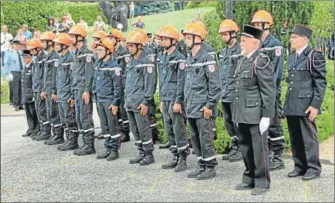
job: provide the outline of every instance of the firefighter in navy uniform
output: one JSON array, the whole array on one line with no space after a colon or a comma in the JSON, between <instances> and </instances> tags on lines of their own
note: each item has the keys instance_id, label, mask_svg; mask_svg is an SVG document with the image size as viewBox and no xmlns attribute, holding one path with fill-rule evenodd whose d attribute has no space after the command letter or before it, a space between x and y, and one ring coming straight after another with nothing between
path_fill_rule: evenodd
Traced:
<instances>
[{"instance_id":1,"label":"firefighter in navy uniform","mask_svg":"<svg viewBox=\"0 0 335 203\"><path fill-rule=\"evenodd\" d=\"M271 121L271 124L269 128L269 139L270 161L270 170L276 170L284 168L284 163L282 159L282 156L285 149L285 144L284 133L281 119L283 118L281 99L281 82L283 74L284 55L283 46L281 42L273 36L272 36L270 32L270 28L273 24L273 18L269 12L262 10L258 10L254 15L252 20L252 24L257 28L263 30L262 40L261 47L260 51L270 57L274 70L274 79L276 82L276 94L275 113Z\"/></svg>"},{"instance_id":2,"label":"firefighter in navy uniform","mask_svg":"<svg viewBox=\"0 0 335 203\"><path fill-rule=\"evenodd\" d=\"M126 37L117 29L112 29L108 37L113 41L114 45L115 51L112 55L113 60L116 61L122 70L122 93L119 107L118 116L118 120L120 131L122 135L121 138L121 142L125 142L130 141L129 131L130 132L129 126L129 122L126 110L124 106L124 95L126 70L126 66L130 59L130 55L127 49L121 46L121 40Z\"/></svg>"},{"instance_id":3,"label":"firefighter in navy uniform","mask_svg":"<svg viewBox=\"0 0 335 203\"><path fill-rule=\"evenodd\" d=\"M26 45L27 48L34 57L35 55L35 60L33 64L33 87L35 106L36 111L39 119L40 125L40 130L37 136L33 136L32 139L37 139L39 140L40 138L47 139L51 136L51 128L49 120L48 122L46 107L46 103L45 101L41 99L40 95L42 91L43 84L44 64L46 60L46 55L43 49L41 41L38 39L34 38L30 40L29 40Z\"/></svg>"},{"instance_id":4,"label":"firefighter in navy uniform","mask_svg":"<svg viewBox=\"0 0 335 203\"><path fill-rule=\"evenodd\" d=\"M275 83L273 79L273 72L272 64L269 57L259 51L260 42L263 31L252 26L248 25L244 25L244 27L241 38L241 54L245 57L239 58L234 74L235 80L235 93L232 108L232 112L233 122L237 124L239 133L239 145L241 149L246 169L243 173L241 184L236 185L235 189L239 190L251 189L251 195L263 195L270 187L269 160L269 154L267 142L268 140L268 128L270 124L270 120L274 113L275 97Z\"/></svg>"},{"instance_id":5,"label":"firefighter in navy uniform","mask_svg":"<svg viewBox=\"0 0 335 203\"><path fill-rule=\"evenodd\" d=\"M83 26L79 25L75 25L70 29L69 34L73 42L74 48L76 49L74 59L72 86L73 97L75 101L75 111L76 119L79 130L81 134L82 132L83 146L75 150L74 154L79 156L91 154L95 153L94 140L94 131L93 112L92 93L92 89L94 74L94 61L93 52L87 48L86 42L87 32Z\"/></svg>"},{"instance_id":6,"label":"firefighter in navy uniform","mask_svg":"<svg viewBox=\"0 0 335 203\"><path fill-rule=\"evenodd\" d=\"M32 85L33 84L32 77L33 68L32 55L31 55L29 50L23 50L22 56L24 64L23 63L22 78L22 85L23 101L25 109L28 126L28 128L27 132L23 135L22 136L24 137L31 136L29 137L36 136L39 130L39 123L36 110L35 107L35 103L33 98L33 94Z\"/></svg>"},{"instance_id":7,"label":"firefighter in navy uniform","mask_svg":"<svg viewBox=\"0 0 335 203\"><path fill-rule=\"evenodd\" d=\"M290 43L294 51L288 58L288 76L287 80L288 86L284 107L284 113L286 117L289 131L292 150L292 154L294 162L294 170L288 174L288 177L292 177L303 176L302 180L310 180L319 177L321 173L321 166L319 156L319 147L316 123L315 124L315 119L321 112L321 108L327 84L326 77L326 62L322 52L312 50L308 44L312 34L312 30L306 26L300 25L296 25L290 35Z\"/></svg>"},{"instance_id":8,"label":"firefighter in navy uniform","mask_svg":"<svg viewBox=\"0 0 335 203\"><path fill-rule=\"evenodd\" d=\"M98 59L95 64L96 69L95 74L93 88L96 93L100 120L103 136L106 138L105 143L105 147L106 149L104 153L98 155L97 158L100 159L106 158L106 160L110 161L115 160L119 158L119 153L118 153L121 143L121 134L119 130L117 112L118 112L122 94L122 76L121 74L122 70L116 62L112 58L112 54L114 51L114 42L107 38L103 38L96 44L97 58Z\"/></svg>"},{"instance_id":9,"label":"firefighter in navy uniform","mask_svg":"<svg viewBox=\"0 0 335 203\"><path fill-rule=\"evenodd\" d=\"M230 60L230 57L238 58L240 55L241 50L238 42L236 38L239 31L239 27L234 21L229 19L224 19L220 25L219 32L221 35L222 39L227 46L221 50L219 55L220 65L220 77L221 87L222 93L221 98L224 120L225 129L226 129L232 141L231 148L229 152L223 155L222 160L228 160L232 162L242 160L242 156L241 151L238 145L238 139L236 127L232 120L231 104L233 100L234 80L234 71L236 67L229 64Z\"/></svg>"},{"instance_id":10,"label":"firefighter in navy uniform","mask_svg":"<svg viewBox=\"0 0 335 203\"><path fill-rule=\"evenodd\" d=\"M63 138L64 130L61 123L59 114L58 109L58 105L56 101L52 100L53 80L54 76L55 76L58 65L59 55L54 49L54 44L53 40L55 39L55 34L52 32L44 32L40 39L43 44L45 49L47 53L46 60L44 66L43 89L41 93L41 99L46 100L46 105L48 121L50 122L52 135L49 139L44 142L45 144L50 145L60 144L64 142L64 136Z\"/></svg>"},{"instance_id":11,"label":"firefighter in navy uniform","mask_svg":"<svg viewBox=\"0 0 335 203\"><path fill-rule=\"evenodd\" d=\"M72 40L70 36L66 33L61 33L57 35L54 41L55 45L55 50L59 53L59 57L58 66L56 70L56 73L53 78L53 82L52 99L57 102L60 119L62 125L65 130L65 134L66 140L62 145L58 146L58 150L63 151L73 150L78 148L78 133L79 135L76 119L74 103L71 88L73 76L72 74L74 63L74 55L70 52L69 47L72 46Z\"/></svg>"},{"instance_id":12,"label":"firefighter in navy uniform","mask_svg":"<svg viewBox=\"0 0 335 203\"><path fill-rule=\"evenodd\" d=\"M186 130L183 104L184 96L185 72L185 57L175 48L180 36L178 30L172 26L166 26L160 33L162 47L164 48L164 52L161 52L159 56L160 58L158 66L160 77L160 110L164 119L164 126L169 142L171 145L170 150L173 155L173 159L169 163L161 165L163 169L169 169L173 168L176 173L187 169L186 158L189 153L189 148L186 135Z\"/></svg>"},{"instance_id":13,"label":"firefighter in navy uniform","mask_svg":"<svg viewBox=\"0 0 335 203\"><path fill-rule=\"evenodd\" d=\"M147 114L150 107L150 101L152 101L155 89L155 81L154 64L144 53L142 49L146 37L143 33L136 31L132 31L128 36L126 41L131 58L126 68L125 104L128 116L131 131L134 136L136 145L139 151L138 157L130 160L130 164L134 164L147 165L155 162L153 154L154 147L152 135L150 131L150 126Z\"/></svg>"},{"instance_id":14,"label":"firefighter in navy uniform","mask_svg":"<svg viewBox=\"0 0 335 203\"><path fill-rule=\"evenodd\" d=\"M94 32L92 37L93 39L92 48L95 60L97 60L96 45L96 44L100 42L100 40L107 37L107 33L105 31L101 30L98 30ZM96 92L93 91L94 97L94 98L96 105L97 112L100 118L98 106L96 96ZM103 135L102 130L97 134L95 134L95 137L99 139L104 139Z\"/></svg>"},{"instance_id":15,"label":"firefighter in navy uniform","mask_svg":"<svg viewBox=\"0 0 335 203\"><path fill-rule=\"evenodd\" d=\"M220 83L219 71L216 65L215 59L202 49L202 43L206 35L205 31L202 27L195 23L189 23L183 31L186 45L191 52L186 61L186 75L184 91L184 99L186 115L190 129L193 148L198 158L198 168L188 173L188 178L195 178L198 180L213 178L216 174L215 166L217 165L217 160L215 156L214 139L214 135L213 130L215 117L217 116L217 104L219 100L221 92Z\"/></svg>"}]
</instances>

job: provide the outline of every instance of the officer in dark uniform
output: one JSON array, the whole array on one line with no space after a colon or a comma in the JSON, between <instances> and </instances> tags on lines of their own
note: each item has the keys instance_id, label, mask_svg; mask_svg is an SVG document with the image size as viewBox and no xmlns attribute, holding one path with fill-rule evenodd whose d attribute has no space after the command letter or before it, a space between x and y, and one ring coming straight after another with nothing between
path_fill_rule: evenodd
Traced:
<instances>
[{"instance_id":1,"label":"officer in dark uniform","mask_svg":"<svg viewBox=\"0 0 335 203\"><path fill-rule=\"evenodd\" d=\"M119 131L118 124L118 119L117 114L119 107L122 94L122 78L121 74L122 70L117 63L113 60L111 55L114 51L114 42L107 38L103 38L97 44L96 50L98 59L95 63L96 70L95 71L94 84L93 86L97 96L97 101L100 119L101 127L103 135L106 139L105 144L106 151L103 153L98 155L97 158L100 159L107 158L108 161L116 160L119 156L118 150L119 150L121 142L121 135Z\"/></svg>"},{"instance_id":2,"label":"officer in dark uniform","mask_svg":"<svg viewBox=\"0 0 335 203\"><path fill-rule=\"evenodd\" d=\"M57 102L59 114L62 126L65 130L66 141L62 145L58 146L58 150L63 151L73 150L78 148L78 142L77 144L78 136L78 129L76 119L74 103L71 88L73 77L72 73L74 64L74 58L73 54L69 50L69 48L72 44L72 40L70 36L66 33L61 33L54 39L55 46L55 50L60 54L58 63L58 67L56 69L56 73L53 78L53 82L52 99Z\"/></svg>"},{"instance_id":3,"label":"officer in dark uniform","mask_svg":"<svg viewBox=\"0 0 335 203\"><path fill-rule=\"evenodd\" d=\"M130 133L128 116L126 110L124 106L124 95L126 70L126 66L130 59L130 55L127 49L121 46L121 40L126 37L117 29L112 29L108 37L113 41L115 49L115 51L112 55L113 60L116 61L122 70L122 91L118 114L118 120L120 131L122 135L121 138L121 142L125 142L130 141L130 138L129 133L129 131Z\"/></svg>"},{"instance_id":4,"label":"officer in dark uniform","mask_svg":"<svg viewBox=\"0 0 335 203\"><path fill-rule=\"evenodd\" d=\"M24 137L31 136L29 137L36 136L39 130L39 124L37 115L35 107L35 103L33 98L33 94L32 83L33 85L32 76L33 68L32 55L31 55L29 50L23 50L22 56L24 64L22 72L22 83L23 101L25 109L28 126L28 128L27 132L23 135L22 136Z\"/></svg>"},{"instance_id":5,"label":"officer in dark uniform","mask_svg":"<svg viewBox=\"0 0 335 203\"><path fill-rule=\"evenodd\" d=\"M33 77L32 75L33 81L33 87L35 106L41 127L40 128L40 132L36 135L38 136L32 136L32 139L44 138L47 137L47 140L51 135L51 126L49 120L48 122L46 107L46 103L45 101L41 99L40 95L42 91L43 84L44 68L44 64L46 60L46 55L44 51L43 50L41 40L35 38L30 40L29 40L26 45L28 51L29 50L32 55L36 57L34 62L33 65Z\"/></svg>"},{"instance_id":6,"label":"officer in dark uniform","mask_svg":"<svg viewBox=\"0 0 335 203\"><path fill-rule=\"evenodd\" d=\"M212 178L212 177L216 176L215 165L217 165L217 161L215 156L214 139L213 127L214 125L214 119L217 115L217 105L221 93L219 72L214 58L202 49L202 42L206 36L206 32L202 27L195 23L190 23L184 30L185 41L186 45L190 50L190 54L186 61L186 76L184 92L186 116L190 127L191 137L193 148L198 158L198 163L199 167L188 174L188 178L196 178L199 180Z\"/></svg>"},{"instance_id":7,"label":"officer in dark uniform","mask_svg":"<svg viewBox=\"0 0 335 203\"><path fill-rule=\"evenodd\" d=\"M101 30L98 30L94 32L92 37L93 39L92 48L94 56L94 59L97 60L96 45L96 44L100 42L100 40L107 37L107 33L105 31ZM100 112L98 108L96 92L93 91L95 103L96 103L96 107L99 118L100 118L99 112L100 114ZM104 139L102 131L99 132L99 133L94 136L99 139Z\"/></svg>"},{"instance_id":8,"label":"officer in dark uniform","mask_svg":"<svg viewBox=\"0 0 335 203\"><path fill-rule=\"evenodd\" d=\"M179 33L177 29L172 26L166 26L161 32L162 45L165 49L164 53L160 54L160 58L158 66L160 77L160 110L162 113L165 131L167 135L169 142L171 145L170 150L173 154L173 158L169 163L161 165L163 169L169 169L173 168L176 173L187 169L186 158L189 153L189 148L186 135L186 129L183 104L184 96L185 72L185 63L186 61L183 55L176 49L176 45L179 40Z\"/></svg>"},{"instance_id":9,"label":"officer in dark uniform","mask_svg":"<svg viewBox=\"0 0 335 203\"><path fill-rule=\"evenodd\" d=\"M153 140L147 114L150 107L150 101L152 101L155 90L155 80L154 63L143 53L142 47L146 37L142 32L134 31L127 36L127 44L129 52L131 56L129 63L127 64L126 71L125 102L125 106L127 111L130 124L130 127L135 139L135 143L137 146L140 154L135 158L130 160L130 164L134 164L138 163L141 165L147 165L154 162L153 149L154 151Z\"/></svg>"},{"instance_id":10,"label":"officer in dark uniform","mask_svg":"<svg viewBox=\"0 0 335 203\"><path fill-rule=\"evenodd\" d=\"M219 55L220 63L220 69L221 87L222 93L221 98L224 120L225 124L225 128L232 140L232 144L229 153L224 154L222 158L224 160L228 160L232 162L242 160L242 154L240 149L238 145L238 139L236 127L232 120L231 104L233 100L234 80L234 71L236 67L233 67L228 64L231 56L232 57L236 58L240 56L241 49L236 38L237 33L239 29L238 25L234 21L229 19L224 19L220 25L219 32L221 35L222 39L226 45L228 46L221 50Z\"/></svg>"},{"instance_id":11,"label":"officer in dark uniform","mask_svg":"<svg viewBox=\"0 0 335 203\"><path fill-rule=\"evenodd\" d=\"M270 187L269 160L269 154L267 142L268 140L268 128L270 124L270 120L274 113L275 97L275 83L273 79L272 64L269 57L259 51L259 46L263 31L249 25L244 25L244 30L241 37L241 54L245 56L239 59L234 73L235 81L235 92L232 113L233 121L238 125L239 135L239 143L242 153L246 169L243 173L242 182L235 187L236 190L252 189L251 194L256 195L264 194Z\"/></svg>"},{"instance_id":12,"label":"officer in dark uniform","mask_svg":"<svg viewBox=\"0 0 335 203\"><path fill-rule=\"evenodd\" d=\"M187 48L184 40L182 34L181 37L182 35L182 39L177 43L176 48L182 55L184 55L185 58L187 58ZM181 34L183 33L183 30L181 30Z\"/></svg>"},{"instance_id":13,"label":"officer in dark uniform","mask_svg":"<svg viewBox=\"0 0 335 203\"><path fill-rule=\"evenodd\" d=\"M323 100L326 87L326 62L322 52L312 50L308 44L312 34L312 30L305 26L297 24L291 33L290 39L290 43L294 51L288 58L288 76L287 80L288 86L284 108L284 112L286 117L289 131L292 150L292 154L294 162L294 170L288 174L288 177L295 177L303 175L302 180L310 180L320 176L321 172L321 166L319 156L319 146L315 119L319 113L321 115L321 107Z\"/></svg>"},{"instance_id":14,"label":"officer in dark uniform","mask_svg":"<svg viewBox=\"0 0 335 203\"><path fill-rule=\"evenodd\" d=\"M70 29L69 34L72 38L73 44L76 50L75 53L73 73L72 87L73 95L75 102L75 106L76 118L79 130L82 134L82 137L84 145L81 148L74 151L74 154L79 156L91 154L95 153L94 140L94 131L93 112L92 93L92 89L94 73L94 61L93 52L87 48L85 40L87 36L87 31L83 26L79 25L75 25Z\"/></svg>"},{"instance_id":15,"label":"officer in dark uniform","mask_svg":"<svg viewBox=\"0 0 335 203\"><path fill-rule=\"evenodd\" d=\"M50 145L60 144L64 142L64 136L63 138L64 130L62 127L58 110L58 104L53 100L52 100L53 78L55 76L58 65L59 54L54 50L54 44L53 40L55 39L55 34L52 32L44 32L39 40L44 44L44 48L47 53L46 60L44 64L44 71L43 88L41 94L41 99L46 101L47 116L49 121L51 125L51 132L52 136L47 140L45 142L45 144ZM39 139L47 139L42 137Z\"/></svg>"},{"instance_id":16,"label":"officer in dark uniform","mask_svg":"<svg viewBox=\"0 0 335 203\"><path fill-rule=\"evenodd\" d=\"M270 160L270 170L276 170L284 168L284 163L282 159L282 155L285 149L285 144L284 133L281 119L283 118L281 99L281 82L283 74L284 55L282 43L277 39L271 35L269 30L273 23L273 18L269 12L262 10L258 10L254 15L252 20L252 24L257 28L263 30L262 40L261 47L260 51L270 57L274 70L274 79L276 82L276 94L275 113L271 121L271 124L269 128L269 138Z\"/></svg>"}]
</instances>

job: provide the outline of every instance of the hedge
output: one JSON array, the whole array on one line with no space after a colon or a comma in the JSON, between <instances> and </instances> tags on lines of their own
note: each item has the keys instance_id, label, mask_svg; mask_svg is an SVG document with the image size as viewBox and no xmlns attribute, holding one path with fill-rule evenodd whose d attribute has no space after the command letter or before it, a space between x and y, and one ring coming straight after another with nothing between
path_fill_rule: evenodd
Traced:
<instances>
[{"instance_id":1,"label":"hedge","mask_svg":"<svg viewBox=\"0 0 335 203\"><path fill-rule=\"evenodd\" d=\"M1 24L5 24L8 26L10 34L16 35L17 30L19 29L22 24L27 24L30 28L31 32L33 26L38 27L43 32L47 23L47 18L50 16L57 17L60 24L61 20L61 17L69 13L71 14L74 21L78 23L81 15L90 27L92 26L96 20L96 17L99 15L103 16L102 12L99 9L97 3L85 3L54 1L19 1L21 2L13 1L5 1L1 3Z\"/></svg>"}]
</instances>

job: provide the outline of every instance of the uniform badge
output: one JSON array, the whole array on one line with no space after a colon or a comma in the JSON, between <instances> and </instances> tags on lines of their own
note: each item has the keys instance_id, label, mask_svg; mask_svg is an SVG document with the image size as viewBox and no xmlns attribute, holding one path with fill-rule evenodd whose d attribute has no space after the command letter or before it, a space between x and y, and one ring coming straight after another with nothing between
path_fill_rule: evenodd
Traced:
<instances>
[{"instance_id":1,"label":"uniform badge","mask_svg":"<svg viewBox=\"0 0 335 203\"><path fill-rule=\"evenodd\" d=\"M152 62L154 62L154 57L152 56L150 57L149 57Z\"/></svg>"},{"instance_id":2,"label":"uniform badge","mask_svg":"<svg viewBox=\"0 0 335 203\"><path fill-rule=\"evenodd\" d=\"M276 49L275 54L277 55L275 56L280 56L281 54L281 49Z\"/></svg>"},{"instance_id":3,"label":"uniform badge","mask_svg":"<svg viewBox=\"0 0 335 203\"><path fill-rule=\"evenodd\" d=\"M128 56L126 57L125 58L126 63L128 63L130 58Z\"/></svg>"},{"instance_id":4,"label":"uniform badge","mask_svg":"<svg viewBox=\"0 0 335 203\"><path fill-rule=\"evenodd\" d=\"M57 60L54 64L55 67L58 67L59 66L59 62Z\"/></svg>"},{"instance_id":5,"label":"uniform badge","mask_svg":"<svg viewBox=\"0 0 335 203\"><path fill-rule=\"evenodd\" d=\"M209 65L208 67L210 72L214 72L215 70L215 66L213 65Z\"/></svg>"},{"instance_id":6,"label":"uniform badge","mask_svg":"<svg viewBox=\"0 0 335 203\"><path fill-rule=\"evenodd\" d=\"M118 76L120 76L120 71L119 70L115 70L115 74Z\"/></svg>"},{"instance_id":7,"label":"uniform badge","mask_svg":"<svg viewBox=\"0 0 335 203\"><path fill-rule=\"evenodd\" d=\"M152 73L152 67L150 66L148 67L147 68L148 73Z\"/></svg>"},{"instance_id":8,"label":"uniform badge","mask_svg":"<svg viewBox=\"0 0 335 203\"><path fill-rule=\"evenodd\" d=\"M180 69L183 70L185 69L185 63L180 63Z\"/></svg>"},{"instance_id":9,"label":"uniform badge","mask_svg":"<svg viewBox=\"0 0 335 203\"><path fill-rule=\"evenodd\" d=\"M86 60L88 63L92 61L91 57L92 58L90 55L87 55L86 58Z\"/></svg>"}]
</instances>

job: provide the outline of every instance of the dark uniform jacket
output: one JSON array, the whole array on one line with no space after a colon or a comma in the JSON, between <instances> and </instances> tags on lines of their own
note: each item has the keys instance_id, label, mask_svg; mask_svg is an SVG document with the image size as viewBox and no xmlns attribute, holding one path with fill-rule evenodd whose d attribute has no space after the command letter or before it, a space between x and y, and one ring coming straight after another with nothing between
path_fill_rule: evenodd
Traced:
<instances>
[{"instance_id":1,"label":"dark uniform jacket","mask_svg":"<svg viewBox=\"0 0 335 203\"><path fill-rule=\"evenodd\" d=\"M98 102L112 104L115 106L119 106L121 97L122 85L122 76L121 74L122 70L118 64L112 59L111 59L106 62L99 60L95 62L95 74L93 87L96 93Z\"/></svg>"},{"instance_id":2,"label":"dark uniform jacket","mask_svg":"<svg viewBox=\"0 0 335 203\"><path fill-rule=\"evenodd\" d=\"M165 54L159 54L157 59L158 63L158 67L160 75L160 90L159 88L160 96L160 101L169 101L180 104L183 102L184 98L183 94L185 81L185 63L186 61L184 57L177 49L169 55Z\"/></svg>"},{"instance_id":3,"label":"dark uniform jacket","mask_svg":"<svg viewBox=\"0 0 335 203\"><path fill-rule=\"evenodd\" d=\"M44 64L46 60L46 55L44 51L42 51L42 53L38 56L35 57L35 61L33 65L33 91L37 93L40 93L42 90L43 86Z\"/></svg>"},{"instance_id":4,"label":"dark uniform jacket","mask_svg":"<svg viewBox=\"0 0 335 203\"><path fill-rule=\"evenodd\" d=\"M300 55L295 61L296 54L295 52L288 56L288 76L287 80L288 86L284 108L284 112L286 116L307 116L305 112L309 106L319 109L319 115L321 112L320 108L323 101L325 89L326 89L326 64L325 59L322 52L312 51L312 49L308 46Z\"/></svg>"},{"instance_id":5,"label":"dark uniform jacket","mask_svg":"<svg viewBox=\"0 0 335 203\"><path fill-rule=\"evenodd\" d=\"M56 73L56 68L58 65L59 54L54 50L46 56L46 60L44 64L44 72L43 87L43 91L47 93L45 94L50 94L52 93L53 81L53 77Z\"/></svg>"},{"instance_id":6,"label":"dark uniform jacket","mask_svg":"<svg viewBox=\"0 0 335 203\"><path fill-rule=\"evenodd\" d=\"M112 56L113 60L117 62L122 70L123 83L125 84L125 79L126 73L125 75L126 70L126 66L130 59L130 55L127 49L121 46L116 50L115 51Z\"/></svg>"},{"instance_id":7,"label":"dark uniform jacket","mask_svg":"<svg viewBox=\"0 0 335 203\"><path fill-rule=\"evenodd\" d=\"M261 48L260 51L266 55L270 57L274 70L273 70L276 83L277 86L280 85L284 70L284 51L282 43L277 39L273 36L269 34L261 44Z\"/></svg>"},{"instance_id":8,"label":"dark uniform jacket","mask_svg":"<svg viewBox=\"0 0 335 203\"><path fill-rule=\"evenodd\" d=\"M23 101L25 103L32 103L33 101L33 88L32 90L33 82L32 76L33 68L33 62L32 62L27 66L28 65L23 65L22 76L22 83Z\"/></svg>"},{"instance_id":9,"label":"dark uniform jacket","mask_svg":"<svg viewBox=\"0 0 335 203\"><path fill-rule=\"evenodd\" d=\"M238 60L234 76L235 78L235 92L232 111L232 118L235 123L255 124L259 124L262 117L272 117L274 113L275 99L276 92L275 89L275 83L273 77L273 72L272 64L269 57L261 53L257 49L249 58L245 57L242 57Z\"/></svg>"},{"instance_id":10,"label":"dark uniform jacket","mask_svg":"<svg viewBox=\"0 0 335 203\"><path fill-rule=\"evenodd\" d=\"M92 92L93 79L94 75L94 58L93 53L92 51L88 49L86 45L84 45L79 49L75 52L74 61L73 75L72 88L74 90L79 90L83 91Z\"/></svg>"},{"instance_id":11,"label":"dark uniform jacket","mask_svg":"<svg viewBox=\"0 0 335 203\"><path fill-rule=\"evenodd\" d=\"M126 74L125 97L125 106L127 111L133 111L138 112L138 106L142 103L148 106L153 97L155 90L155 80L154 65L152 61L143 53L138 59L131 58L126 68Z\"/></svg>"},{"instance_id":12,"label":"dark uniform jacket","mask_svg":"<svg viewBox=\"0 0 335 203\"><path fill-rule=\"evenodd\" d=\"M59 101L68 101L72 96L71 86L72 84L72 73L74 65L74 58L73 54L69 51L63 56L59 57L58 65L56 68L56 72L55 76L53 80L53 94L56 94Z\"/></svg>"},{"instance_id":13,"label":"dark uniform jacket","mask_svg":"<svg viewBox=\"0 0 335 203\"><path fill-rule=\"evenodd\" d=\"M232 55L234 57L240 54L241 50L239 45L237 41L234 46L230 48L227 47L221 50L219 56L220 64L219 62L220 68L220 80L222 93L221 96L221 101L223 102L227 102L229 103L233 101L232 94L233 96L234 84L234 72L236 67L232 66L229 65L230 61L229 59Z\"/></svg>"},{"instance_id":14,"label":"dark uniform jacket","mask_svg":"<svg viewBox=\"0 0 335 203\"><path fill-rule=\"evenodd\" d=\"M203 118L203 112L200 110L205 106L213 110L213 117L217 116L217 104L219 100L221 92L219 71L216 63L213 57L209 55L206 51L201 48L195 56L189 56L186 61L186 78L185 82L184 93L186 109L186 114L188 118Z\"/></svg>"}]
</instances>

